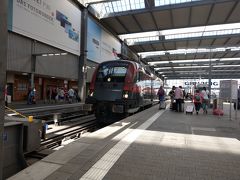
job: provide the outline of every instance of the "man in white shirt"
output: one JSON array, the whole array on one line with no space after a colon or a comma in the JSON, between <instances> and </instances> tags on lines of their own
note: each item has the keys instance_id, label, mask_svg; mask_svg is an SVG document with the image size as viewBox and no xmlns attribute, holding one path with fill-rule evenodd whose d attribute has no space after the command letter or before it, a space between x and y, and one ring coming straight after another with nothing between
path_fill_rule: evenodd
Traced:
<instances>
[{"instance_id":1,"label":"man in white shirt","mask_svg":"<svg viewBox=\"0 0 240 180\"><path fill-rule=\"evenodd\" d=\"M207 114L207 110L209 102L209 91L205 89L207 88L205 87L203 87L203 91L202 89L201 93L203 97L202 107L204 112Z\"/></svg>"}]
</instances>

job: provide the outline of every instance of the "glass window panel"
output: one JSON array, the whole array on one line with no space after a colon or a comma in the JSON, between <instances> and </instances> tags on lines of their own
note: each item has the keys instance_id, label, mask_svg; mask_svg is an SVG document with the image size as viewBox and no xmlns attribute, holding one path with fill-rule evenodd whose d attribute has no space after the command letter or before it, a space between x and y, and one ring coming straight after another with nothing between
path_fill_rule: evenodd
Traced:
<instances>
[{"instance_id":1,"label":"glass window panel","mask_svg":"<svg viewBox=\"0 0 240 180\"><path fill-rule=\"evenodd\" d=\"M201 1L199 0L155 0L155 6L162 6L176 4L184 3L188 3L196 1Z\"/></svg>"},{"instance_id":2,"label":"glass window panel","mask_svg":"<svg viewBox=\"0 0 240 180\"><path fill-rule=\"evenodd\" d=\"M99 13L100 13L101 17L100 18L108 14L108 13L121 12L132 10L141 9L145 8L145 5L144 0L120 0L118 1L108 2L96 4L92 5L93 8ZM105 6L109 8L107 9L102 7L104 7ZM99 6L102 5L104 6Z\"/></svg>"}]
</instances>

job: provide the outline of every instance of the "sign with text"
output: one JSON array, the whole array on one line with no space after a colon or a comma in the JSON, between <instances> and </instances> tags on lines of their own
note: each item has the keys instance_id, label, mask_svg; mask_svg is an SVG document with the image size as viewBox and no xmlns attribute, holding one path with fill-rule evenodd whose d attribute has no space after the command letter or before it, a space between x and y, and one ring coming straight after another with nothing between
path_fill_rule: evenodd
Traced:
<instances>
[{"instance_id":1,"label":"sign with text","mask_svg":"<svg viewBox=\"0 0 240 180\"><path fill-rule=\"evenodd\" d=\"M48 44L76 55L80 55L80 29L81 11L71 3L65 0L9 0L9 11L8 26L9 30L20 34L39 41Z\"/></svg>"},{"instance_id":2,"label":"sign with text","mask_svg":"<svg viewBox=\"0 0 240 180\"><path fill-rule=\"evenodd\" d=\"M202 82L190 81L186 81L188 82L184 82L185 87L186 86L189 86L201 84L208 85L208 82ZM211 86L214 87L218 87L219 85L219 83L217 82L211 82Z\"/></svg>"},{"instance_id":3,"label":"sign with text","mask_svg":"<svg viewBox=\"0 0 240 180\"><path fill-rule=\"evenodd\" d=\"M119 59L117 56L118 53L121 53L121 44L114 36L107 32L103 29L95 22L90 18L88 18L88 31L87 44L87 48L88 52L87 53L87 57L88 59L93 61L99 63L110 60Z\"/></svg>"}]
</instances>

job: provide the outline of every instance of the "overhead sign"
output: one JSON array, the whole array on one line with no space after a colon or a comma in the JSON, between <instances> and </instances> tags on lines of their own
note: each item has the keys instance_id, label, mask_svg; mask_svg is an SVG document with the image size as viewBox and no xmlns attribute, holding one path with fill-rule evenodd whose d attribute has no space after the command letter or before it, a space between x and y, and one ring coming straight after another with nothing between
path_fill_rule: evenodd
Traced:
<instances>
[{"instance_id":1,"label":"overhead sign","mask_svg":"<svg viewBox=\"0 0 240 180\"><path fill-rule=\"evenodd\" d=\"M81 11L71 3L66 0L9 0L9 11L8 26L9 30L31 38L39 41L53 46L74 54L80 55L80 29Z\"/></svg>"},{"instance_id":2,"label":"overhead sign","mask_svg":"<svg viewBox=\"0 0 240 180\"><path fill-rule=\"evenodd\" d=\"M200 84L203 84L208 85L208 82L198 82L194 81L196 82L191 81L191 82L188 81L183 83L187 86L188 86ZM219 83L217 82L211 82L211 86L219 86Z\"/></svg>"},{"instance_id":3,"label":"overhead sign","mask_svg":"<svg viewBox=\"0 0 240 180\"><path fill-rule=\"evenodd\" d=\"M99 63L110 60L119 59L117 56L118 53L121 53L121 43L112 35L104 30L95 22L90 18L88 18L88 28L87 47L87 57L88 59L93 61Z\"/></svg>"}]
</instances>

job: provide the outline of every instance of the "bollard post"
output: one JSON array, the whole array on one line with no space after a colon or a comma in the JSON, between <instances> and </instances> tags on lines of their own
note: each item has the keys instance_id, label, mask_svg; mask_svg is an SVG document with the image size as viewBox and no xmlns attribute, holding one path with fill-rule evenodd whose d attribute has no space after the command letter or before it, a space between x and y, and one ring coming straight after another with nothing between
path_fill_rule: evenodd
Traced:
<instances>
[{"instance_id":1,"label":"bollard post","mask_svg":"<svg viewBox=\"0 0 240 180\"><path fill-rule=\"evenodd\" d=\"M32 123L33 121L33 116L28 116L28 122Z\"/></svg>"}]
</instances>

